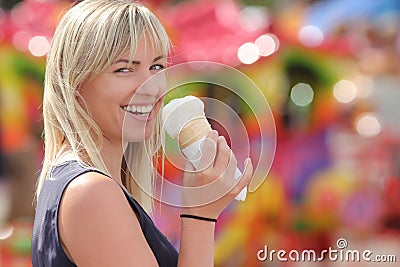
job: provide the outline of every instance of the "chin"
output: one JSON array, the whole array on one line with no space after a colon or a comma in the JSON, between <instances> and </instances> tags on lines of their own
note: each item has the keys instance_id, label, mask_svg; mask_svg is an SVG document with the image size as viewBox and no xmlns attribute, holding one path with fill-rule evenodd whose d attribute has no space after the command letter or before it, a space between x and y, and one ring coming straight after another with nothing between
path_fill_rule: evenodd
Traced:
<instances>
[{"instance_id":1,"label":"chin","mask_svg":"<svg viewBox=\"0 0 400 267\"><path fill-rule=\"evenodd\" d=\"M153 128L154 127L146 127L144 130L140 131L124 131L123 136L123 140L127 142L140 142L144 141L148 139L152 136Z\"/></svg>"},{"instance_id":2,"label":"chin","mask_svg":"<svg viewBox=\"0 0 400 267\"><path fill-rule=\"evenodd\" d=\"M123 138L124 142L141 142L147 140L150 136L151 134L144 133L142 134L126 135L125 134Z\"/></svg>"}]
</instances>

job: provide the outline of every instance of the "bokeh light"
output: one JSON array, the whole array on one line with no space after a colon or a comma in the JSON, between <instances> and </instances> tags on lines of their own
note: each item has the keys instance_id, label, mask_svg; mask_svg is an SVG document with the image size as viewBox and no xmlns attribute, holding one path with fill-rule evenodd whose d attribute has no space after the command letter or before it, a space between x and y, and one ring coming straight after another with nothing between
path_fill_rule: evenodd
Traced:
<instances>
[{"instance_id":1,"label":"bokeh light","mask_svg":"<svg viewBox=\"0 0 400 267\"><path fill-rule=\"evenodd\" d=\"M268 14L263 7L253 6L248 6L246 7L240 11L238 18L238 23L243 30L250 32L254 32L262 30L264 28L269 25L269 19Z\"/></svg>"},{"instance_id":2,"label":"bokeh light","mask_svg":"<svg viewBox=\"0 0 400 267\"><path fill-rule=\"evenodd\" d=\"M236 24L237 18L239 14L239 10L236 6L231 4L231 3L224 1L220 1L222 2L219 2L215 10L215 17L219 24L220 24L228 28L231 27Z\"/></svg>"},{"instance_id":3,"label":"bokeh light","mask_svg":"<svg viewBox=\"0 0 400 267\"><path fill-rule=\"evenodd\" d=\"M313 100L314 96L314 92L312 88L309 84L303 83L297 83L291 90L290 99L298 106L299 106L303 107L309 105Z\"/></svg>"},{"instance_id":4,"label":"bokeh light","mask_svg":"<svg viewBox=\"0 0 400 267\"><path fill-rule=\"evenodd\" d=\"M33 20L34 14L33 10L29 9L28 6L23 4L23 2L19 2L21 3L16 4L11 11L11 18L13 22L17 25L22 25L30 23Z\"/></svg>"},{"instance_id":5,"label":"bokeh light","mask_svg":"<svg viewBox=\"0 0 400 267\"><path fill-rule=\"evenodd\" d=\"M361 115L356 121L356 129L358 133L362 136L367 137L374 137L378 135L381 131L381 125L378 119L375 114L369 113L368 113Z\"/></svg>"},{"instance_id":6,"label":"bokeh light","mask_svg":"<svg viewBox=\"0 0 400 267\"><path fill-rule=\"evenodd\" d=\"M238 58L242 64L251 64L255 62L259 59L259 56L260 52L258 48L254 43L248 42L240 46L237 53Z\"/></svg>"},{"instance_id":7,"label":"bokeh light","mask_svg":"<svg viewBox=\"0 0 400 267\"><path fill-rule=\"evenodd\" d=\"M50 44L46 37L40 36L35 36L31 38L29 42L29 50L33 56L40 57L46 55L49 50L50 46Z\"/></svg>"},{"instance_id":8,"label":"bokeh light","mask_svg":"<svg viewBox=\"0 0 400 267\"><path fill-rule=\"evenodd\" d=\"M357 94L357 89L354 83L348 80L342 80L335 84L333 92L334 96L336 100L342 103L349 103L355 99Z\"/></svg>"},{"instance_id":9,"label":"bokeh light","mask_svg":"<svg viewBox=\"0 0 400 267\"><path fill-rule=\"evenodd\" d=\"M255 44L258 47L260 56L268 56L272 54L278 50L279 46L279 41L277 37L275 35L271 34L264 34L266 35L262 35L256 39Z\"/></svg>"},{"instance_id":10,"label":"bokeh light","mask_svg":"<svg viewBox=\"0 0 400 267\"><path fill-rule=\"evenodd\" d=\"M302 28L299 32L298 37L299 41L305 46L310 47L316 47L322 44L323 40L324 40L324 36L321 30L315 26L307 25Z\"/></svg>"},{"instance_id":11,"label":"bokeh light","mask_svg":"<svg viewBox=\"0 0 400 267\"><path fill-rule=\"evenodd\" d=\"M19 51L24 52L28 51L28 46L30 39L31 41L32 36L29 32L25 31L20 31L16 33L15 33L12 40L14 47Z\"/></svg>"}]
</instances>

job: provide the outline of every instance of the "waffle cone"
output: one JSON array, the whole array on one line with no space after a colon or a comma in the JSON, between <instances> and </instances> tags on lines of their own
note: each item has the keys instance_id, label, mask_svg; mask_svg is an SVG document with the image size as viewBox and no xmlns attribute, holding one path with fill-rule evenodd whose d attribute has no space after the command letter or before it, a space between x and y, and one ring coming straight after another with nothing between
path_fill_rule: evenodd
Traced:
<instances>
[{"instance_id":1,"label":"waffle cone","mask_svg":"<svg viewBox=\"0 0 400 267\"><path fill-rule=\"evenodd\" d=\"M190 145L192 144L201 138L206 136L212 129L207 120L205 117L200 117L192 120L187 123L182 129L179 133L178 138L178 142L181 148L185 148Z\"/></svg>"}]
</instances>

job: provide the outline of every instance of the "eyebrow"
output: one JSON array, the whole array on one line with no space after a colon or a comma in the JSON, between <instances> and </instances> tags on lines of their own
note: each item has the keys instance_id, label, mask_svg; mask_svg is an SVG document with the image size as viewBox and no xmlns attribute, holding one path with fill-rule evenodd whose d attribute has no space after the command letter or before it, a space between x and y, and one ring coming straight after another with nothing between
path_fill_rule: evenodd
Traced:
<instances>
[{"instance_id":1,"label":"eyebrow","mask_svg":"<svg viewBox=\"0 0 400 267\"><path fill-rule=\"evenodd\" d=\"M138 64L138 65L142 62L138 61L134 61L136 60L130 62L128 59L122 58L120 59L119 59L112 63L112 65L119 63L127 63ZM153 59L153 63L165 57L166 56L160 55L162 56L159 56Z\"/></svg>"}]
</instances>

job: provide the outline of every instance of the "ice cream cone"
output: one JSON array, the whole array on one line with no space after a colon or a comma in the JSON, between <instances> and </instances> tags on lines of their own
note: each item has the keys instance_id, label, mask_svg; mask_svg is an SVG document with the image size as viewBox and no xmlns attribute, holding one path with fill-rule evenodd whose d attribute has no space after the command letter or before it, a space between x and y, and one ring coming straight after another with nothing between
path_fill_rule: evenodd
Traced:
<instances>
[{"instance_id":1,"label":"ice cream cone","mask_svg":"<svg viewBox=\"0 0 400 267\"><path fill-rule=\"evenodd\" d=\"M183 149L189 146L198 140L205 137L208 133L212 130L210 125L205 117L198 117L191 120L187 123L184 126L179 133L178 136L177 140L181 148Z\"/></svg>"}]
</instances>

